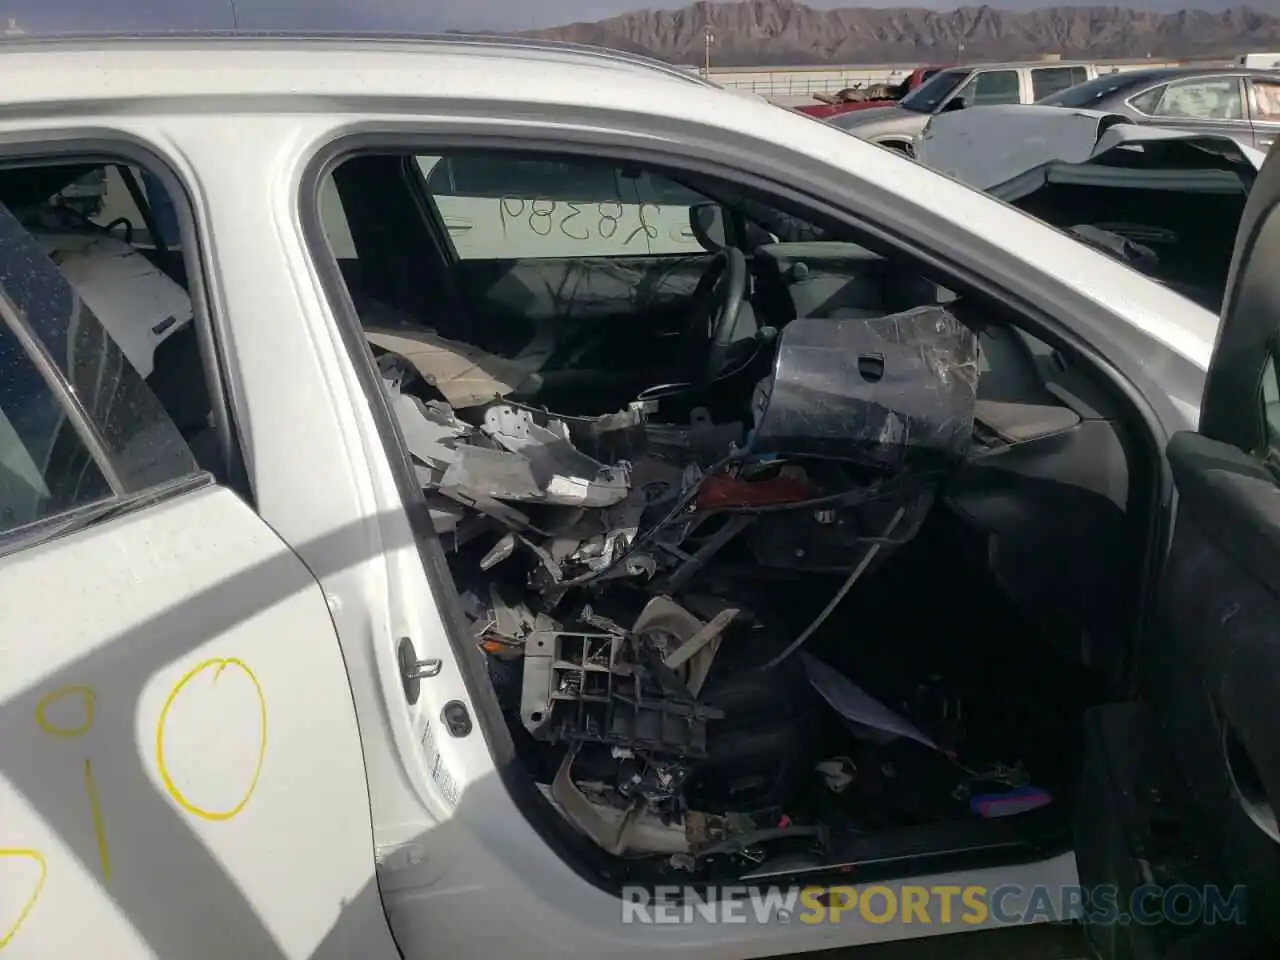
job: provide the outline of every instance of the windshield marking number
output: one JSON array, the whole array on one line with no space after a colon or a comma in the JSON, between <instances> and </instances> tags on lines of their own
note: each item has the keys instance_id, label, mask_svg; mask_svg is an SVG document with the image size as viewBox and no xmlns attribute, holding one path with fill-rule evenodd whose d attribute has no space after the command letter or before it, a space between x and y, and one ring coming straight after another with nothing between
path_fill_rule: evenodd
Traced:
<instances>
[{"instance_id":1,"label":"windshield marking number","mask_svg":"<svg viewBox=\"0 0 1280 960\"><path fill-rule=\"evenodd\" d=\"M566 210L562 210L558 202L547 198L537 198L527 201L520 197L504 196L499 201L499 219L504 240L509 238L510 226L524 221L530 231L539 236L549 236L556 227L567 238L577 241L591 240L591 228L577 219L583 214L587 201L565 201ZM597 222L595 233L601 240L609 240L616 236L626 208L620 201L608 200L596 203ZM641 236L651 239L657 238L660 232L650 220L662 210L659 204L647 201L638 208L639 225L626 236L623 245L628 245Z\"/></svg>"}]
</instances>

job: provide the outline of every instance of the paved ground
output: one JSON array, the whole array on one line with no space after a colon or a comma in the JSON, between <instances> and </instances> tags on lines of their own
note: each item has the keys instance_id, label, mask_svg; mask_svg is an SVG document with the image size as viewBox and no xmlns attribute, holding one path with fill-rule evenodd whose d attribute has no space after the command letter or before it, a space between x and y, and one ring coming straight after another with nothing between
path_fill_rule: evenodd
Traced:
<instances>
[{"instance_id":1,"label":"paved ground","mask_svg":"<svg viewBox=\"0 0 1280 960\"><path fill-rule=\"evenodd\" d=\"M802 954L776 960L900 960L1083 960L1090 955L1077 928L1047 924L996 930L957 933L923 940L905 941L876 946Z\"/></svg>"}]
</instances>

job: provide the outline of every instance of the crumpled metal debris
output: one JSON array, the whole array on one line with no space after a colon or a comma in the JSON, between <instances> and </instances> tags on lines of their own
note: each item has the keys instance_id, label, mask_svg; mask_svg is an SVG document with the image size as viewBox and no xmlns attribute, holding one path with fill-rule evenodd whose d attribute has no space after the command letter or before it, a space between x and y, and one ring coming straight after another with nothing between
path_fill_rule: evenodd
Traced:
<instances>
[{"instance_id":1,"label":"crumpled metal debris","mask_svg":"<svg viewBox=\"0 0 1280 960\"><path fill-rule=\"evenodd\" d=\"M553 419L546 427L536 423L529 412L507 404L495 404L484 411L483 425L476 427L461 420L449 405L438 401L427 402L396 391L388 384L392 392L391 404L410 453L419 467L419 479L443 494L470 504L485 498L578 507L608 507L625 500L630 492L630 469L625 462L608 467L579 452L570 441L564 423Z\"/></svg>"}]
</instances>

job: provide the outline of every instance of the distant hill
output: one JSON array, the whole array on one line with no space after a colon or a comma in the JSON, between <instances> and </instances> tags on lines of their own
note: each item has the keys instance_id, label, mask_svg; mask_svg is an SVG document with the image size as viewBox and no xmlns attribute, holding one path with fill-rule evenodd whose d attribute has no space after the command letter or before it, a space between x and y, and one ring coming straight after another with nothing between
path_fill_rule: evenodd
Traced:
<instances>
[{"instance_id":1,"label":"distant hill","mask_svg":"<svg viewBox=\"0 0 1280 960\"><path fill-rule=\"evenodd\" d=\"M714 33L713 63L723 65L920 62L953 63L963 43L963 59L1010 59L1051 52L1074 58L1221 56L1251 50L1280 50L1280 16L1245 6L1213 12L1195 10L1161 13L1118 7L1053 7L1018 13L982 6L940 11L918 8L877 9L862 7L818 9L790 0L748 0L714 3L704 1L676 10L644 10L591 23L576 23L524 34L647 53L675 63L701 63L707 25Z\"/></svg>"}]
</instances>

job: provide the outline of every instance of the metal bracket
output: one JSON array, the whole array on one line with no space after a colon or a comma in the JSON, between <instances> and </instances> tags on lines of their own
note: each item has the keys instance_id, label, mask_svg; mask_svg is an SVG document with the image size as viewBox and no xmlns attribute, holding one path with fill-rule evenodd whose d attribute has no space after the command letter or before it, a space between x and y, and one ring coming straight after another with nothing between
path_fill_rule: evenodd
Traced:
<instances>
[{"instance_id":1,"label":"metal bracket","mask_svg":"<svg viewBox=\"0 0 1280 960\"><path fill-rule=\"evenodd\" d=\"M418 659L412 639L405 637L400 639L397 651L397 657L401 675L402 685L406 699L410 705L416 704L420 695L420 680L434 678L441 672L443 665L442 660L434 658L430 659Z\"/></svg>"}]
</instances>

